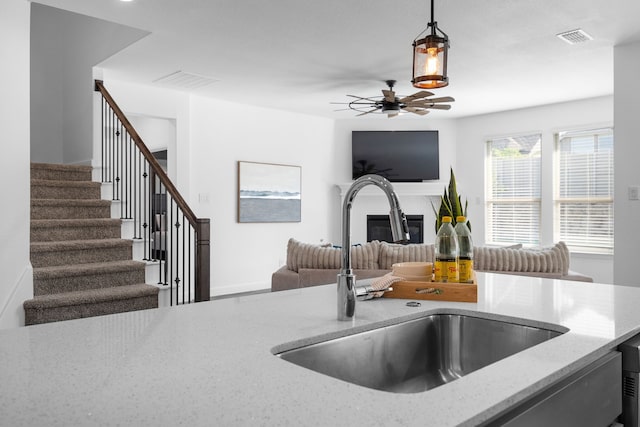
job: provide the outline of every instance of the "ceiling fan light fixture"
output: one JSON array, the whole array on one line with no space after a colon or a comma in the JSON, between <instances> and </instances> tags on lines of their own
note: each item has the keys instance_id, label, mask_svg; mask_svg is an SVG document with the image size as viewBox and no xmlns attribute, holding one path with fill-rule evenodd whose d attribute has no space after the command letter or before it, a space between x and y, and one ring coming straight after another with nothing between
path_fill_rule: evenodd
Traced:
<instances>
[{"instance_id":1,"label":"ceiling fan light fixture","mask_svg":"<svg viewBox=\"0 0 640 427\"><path fill-rule=\"evenodd\" d=\"M432 89L448 86L447 65L449 42L448 35L438 28L437 24L434 20L434 0L431 0L431 20L428 24L427 28L413 41L413 58L412 83L414 87L422 89ZM429 31L428 35L421 38L422 35Z\"/></svg>"},{"instance_id":2,"label":"ceiling fan light fixture","mask_svg":"<svg viewBox=\"0 0 640 427\"><path fill-rule=\"evenodd\" d=\"M430 109L445 110L451 109L451 105L445 104L456 100L450 96L432 98L434 93L423 90L408 96L397 97L393 87L397 81L394 80L386 80L389 89L382 89L382 96L374 96L364 97L353 95L346 95L354 99L348 102L334 104L346 104L348 108L359 113L355 116L363 116L371 114L384 114L389 118L393 118L406 113L411 113L423 116L429 113Z\"/></svg>"},{"instance_id":3,"label":"ceiling fan light fixture","mask_svg":"<svg viewBox=\"0 0 640 427\"><path fill-rule=\"evenodd\" d=\"M381 112L386 113L397 113L401 111L401 107L399 103L394 104L390 104L384 103L381 108Z\"/></svg>"}]
</instances>

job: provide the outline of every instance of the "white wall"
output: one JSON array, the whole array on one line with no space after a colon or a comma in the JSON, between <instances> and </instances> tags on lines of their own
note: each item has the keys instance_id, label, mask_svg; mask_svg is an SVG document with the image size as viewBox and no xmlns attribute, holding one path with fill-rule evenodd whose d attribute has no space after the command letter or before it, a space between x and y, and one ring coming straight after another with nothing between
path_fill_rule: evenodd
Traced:
<instances>
[{"instance_id":1,"label":"white wall","mask_svg":"<svg viewBox=\"0 0 640 427\"><path fill-rule=\"evenodd\" d=\"M458 182L458 191L469 199L469 216L473 226L474 244L484 244L485 221L484 208L484 192L485 188L484 169L485 143L489 138L527 133L542 133L542 151L548 153L553 151L554 135L557 131L604 126L611 126L613 122L613 96L607 96L584 100L464 118L457 121L457 167L455 171ZM596 282L613 283L613 269L612 256L578 254L572 253L571 269L592 276ZM553 223L551 203L553 199L552 186L547 184L553 175L552 156L543 156L542 173L543 201L541 222L546 231L541 237L541 244L547 245L555 242L551 227L545 225ZM621 148L626 144L618 138L618 131L616 122L615 154L617 159ZM617 216L618 208L616 203L616 224L620 224ZM616 238L615 245L618 252L619 239ZM618 165L616 164L616 182L618 178Z\"/></svg>"},{"instance_id":2,"label":"white wall","mask_svg":"<svg viewBox=\"0 0 640 427\"><path fill-rule=\"evenodd\" d=\"M32 161L40 162L89 164L92 157L92 116L93 66L147 34L139 30L32 2L31 37L31 157Z\"/></svg>"},{"instance_id":3,"label":"white wall","mask_svg":"<svg viewBox=\"0 0 640 427\"><path fill-rule=\"evenodd\" d=\"M23 301L33 296L32 272L29 259L29 177L29 139L30 135L29 122L29 15L29 3L23 0L3 0L0 4L0 58L10 59L10 66L3 67L0 71L0 91L3 95L0 101L0 122L2 130L3 150L0 159L0 181L11 184L3 188L3 206L0 224L0 269L2 276L0 283L0 328L16 327L24 324Z\"/></svg>"},{"instance_id":4,"label":"white wall","mask_svg":"<svg viewBox=\"0 0 640 427\"><path fill-rule=\"evenodd\" d=\"M409 195L403 192L403 183L392 184L398 195L401 206L406 215L423 215L425 223L424 242L433 242L435 238L434 222L435 218L431 205L432 199L437 209L439 205L439 197L448 183L450 166L456 169L456 122L452 119L432 119L428 118L414 119L399 117L390 119L382 117L369 119L365 118L358 118L337 120L335 133L336 161L334 167L336 180L335 184L348 184L352 182L351 137L351 132L355 130L439 130L440 180L424 186L431 195ZM389 206L383 192L377 188L367 192L363 189L356 197L351 210L351 240L353 244L366 242L366 215L372 215L389 214ZM333 230L330 241L334 244L341 244L340 206L331 213L337 225ZM336 189L335 197L339 204L341 199Z\"/></svg>"},{"instance_id":5,"label":"white wall","mask_svg":"<svg viewBox=\"0 0 640 427\"><path fill-rule=\"evenodd\" d=\"M191 178L191 204L197 216L211 218L211 267L212 271L211 290L212 295L258 289L270 288L271 274L286 261L286 243L290 237L309 242L317 242L328 239L333 224L327 213L337 210L334 194L336 156L333 120L237 104L194 96L190 103ZM302 166L302 218L300 223L237 223L237 161L247 161ZM210 202L197 202L208 198Z\"/></svg>"},{"instance_id":6,"label":"white wall","mask_svg":"<svg viewBox=\"0 0 640 427\"><path fill-rule=\"evenodd\" d=\"M627 193L629 186L640 186L640 119L638 115L640 111L640 81L638 77L640 73L640 42L618 46L614 50L615 141L615 204L614 208L615 222L615 239L614 278L616 284L640 286L637 260L640 253L640 230L637 225L640 217L640 201L629 201Z\"/></svg>"},{"instance_id":7,"label":"white wall","mask_svg":"<svg viewBox=\"0 0 640 427\"><path fill-rule=\"evenodd\" d=\"M158 151L167 150L167 173L170 179L176 184L177 180L176 170L177 166L176 161L177 154L176 149L176 120L174 119L153 117L137 115L127 115L129 121L136 130L143 141L152 153Z\"/></svg>"}]
</instances>

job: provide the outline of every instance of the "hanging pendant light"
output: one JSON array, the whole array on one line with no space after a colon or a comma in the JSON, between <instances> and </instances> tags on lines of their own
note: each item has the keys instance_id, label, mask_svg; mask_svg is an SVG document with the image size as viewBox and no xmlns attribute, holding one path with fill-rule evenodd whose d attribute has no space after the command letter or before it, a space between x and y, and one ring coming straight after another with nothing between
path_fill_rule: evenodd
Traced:
<instances>
[{"instance_id":1,"label":"hanging pendant light","mask_svg":"<svg viewBox=\"0 0 640 427\"><path fill-rule=\"evenodd\" d=\"M426 29L417 36L413 43L413 72L411 81L414 87L424 89L432 89L448 86L447 67L447 54L449 46L449 40L447 35L443 31L438 28L437 24L434 20L434 0L431 0L431 19ZM428 32L430 33L424 37L419 38Z\"/></svg>"}]
</instances>

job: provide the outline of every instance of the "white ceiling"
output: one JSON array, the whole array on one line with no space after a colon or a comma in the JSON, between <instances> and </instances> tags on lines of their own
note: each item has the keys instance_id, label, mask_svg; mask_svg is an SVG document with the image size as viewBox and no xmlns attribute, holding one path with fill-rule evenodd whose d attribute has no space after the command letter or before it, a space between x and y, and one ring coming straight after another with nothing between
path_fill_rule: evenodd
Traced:
<instances>
[{"instance_id":1,"label":"white ceiling","mask_svg":"<svg viewBox=\"0 0 640 427\"><path fill-rule=\"evenodd\" d=\"M411 42L426 26L429 19L429 0L168 0L38 0L39 3L146 30L151 34L100 64L109 77L151 85L159 78L180 70L219 81L198 90L200 94L242 103L337 118L352 118L354 111L333 112L338 106L329 102L348 102L347 94L378 97L386 79L397 79L397 95L407 95L418 91L410 85L412 58ZM449 70L450 86L436 90L438 96L452 96L457 99L450 111L435 111L424 117L409 115L419 119L458 117L604 95L613 94L613 46L640 40L640 0L435 0L435 20L450 37ZM556 33L581 28L594 37L592 41L572 46L558 39Z\"/></svg>"}]
</instances>

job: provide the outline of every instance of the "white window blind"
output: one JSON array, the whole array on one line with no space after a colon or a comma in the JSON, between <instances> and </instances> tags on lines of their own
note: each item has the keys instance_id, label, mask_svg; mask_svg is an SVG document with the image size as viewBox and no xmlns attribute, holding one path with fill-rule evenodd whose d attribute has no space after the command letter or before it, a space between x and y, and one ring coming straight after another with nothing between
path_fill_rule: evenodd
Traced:
<instances>
[{"instance_id":1,"label":"white window blind","mask_svg":"<svg viewBox=\"0 0 640 427\"><path fill-rule=\"evenodd\" d=\"M556 151L555 232L559 239L566 242L571 248L600 252L613 252L613 224L614 164L613 153L614 147L613 128L575 132L560 132L556 138Z\"/></svg>"},{"instance_id":2,"label":"white window blind","mask_svg":"<svg viewBox=\"0 0 640 427\"><path fill-rule=\"evenodd\" d=\"M487 142L487 213L486 242L490 244L507 244L512 243L539 244L540 238L540 181L541 159L541 134L529 135L496 139Z\"/></svg>"}]
</instances>

